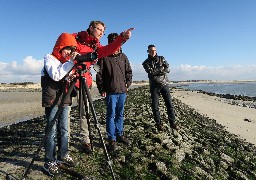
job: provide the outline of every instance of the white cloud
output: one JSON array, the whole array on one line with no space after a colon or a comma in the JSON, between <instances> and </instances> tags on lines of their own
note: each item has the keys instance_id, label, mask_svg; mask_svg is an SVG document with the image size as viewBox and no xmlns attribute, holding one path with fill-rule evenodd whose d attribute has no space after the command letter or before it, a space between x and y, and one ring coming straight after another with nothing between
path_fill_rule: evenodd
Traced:
<instances>
[{"instance_id":1,"label":"white cloud","mask_svg":"<svg viewBox=\"0 0 256 180\"><path fill-rule=\"evenodd\" d=\"M43 60L37 60L32 58L32 56L28 56L23 60L24 61L20 64L15 61L9 62L11 63L6 63L0 62L0 83L4 83L23 82L40 82L40 76L41 70L43 66Z\"/></svg>"},{"instance_id":2,"label":"white cloud","mask_svg":"<svg viewBox=\"0 0 256 180\"><path fill-rule=\"evenodd\" d=\"M256 80L256 65L251 65L243 66L239 65L221 66L216 67L198 66L193 66L186 64L184 65L182 64L178 66L171 66L170 68L170 72L168 75L169 80L172 81L198 80ZM142 65L140 64L131 63L131 65L133 72L133 80L135 81L144 80L148 80L147 74L146 73Z\"/></svg>"},{"instance_id":3,"label":"white cloud","mask_svg":"<svg viewBox=\"0 0 256 180\"><path fill-rule=\"evenodd\" d=\"M194 66L186 64L182 64L178 66L171 66L170 71L168 75L169 80L173 81L186 80L256 80L256 65L248 65L244 66L240 65L220 66L216 67L198 66ZM7 63L0 62L0 83L25 82L40 82L40 76L41 70L43 66L43 60L36 60L31 56L27 56L20 65L15 61ZM146 72L141 64L131 63L131 65L133 72L133 81L145 80L149 79L148 78ZM95 73L92 69L93 78L95 81Z\"/></svg>"},{"instance_id":4,"label":"white cloud","mask_svg":"<svg viewBox=\"0 0 256 180\"><path fill-rule=\"evenodd\" d=\"M189 65L185 64L187 65L181 65L173 67L171 67L171 72L169 76L170 80L255 80L256 78L256 65L245 65L247 66L237 65L221 66L215 67L197 66L193 66Z\"/></svg>"}]
</instances>

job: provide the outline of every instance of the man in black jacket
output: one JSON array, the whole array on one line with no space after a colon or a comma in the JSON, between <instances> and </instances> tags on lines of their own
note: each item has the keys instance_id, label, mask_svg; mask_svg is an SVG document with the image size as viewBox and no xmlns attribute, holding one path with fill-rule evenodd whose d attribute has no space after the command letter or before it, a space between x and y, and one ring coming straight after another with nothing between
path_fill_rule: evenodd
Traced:
<instances>
[{"instance_id":1,"label":"man in black jacket","mask_svg":"<svg viewBox=\"0 0 256 180\"><path fill-rule=\"evenodd\" d=\"M124 106L128 89L132 82L132 70L128 59L126 55L122 53L121 48L113 54L105 58L99 59L98 64L100 67L100 69L96 76L96 81L99 92L103 97L106 97L107 110L106 125L106 129L108 137L109 143L108 149L112 152L115 148L115 141L128 145L132 143L123 135L124 113ZM108 42L109 44L115 40L119 35L116 33L112 33L108 35Z\"/></svg>"},{"instance_id":2,"label":"man in black jacket","mask_svg":"<svg viewBox=\"0 0 256 180\"><path fill-rule=\"evenodd\" d=\"M163 56L158 56L156 51L156 47L153 45L149 45L148 48L147 53L148 51L148 57L142 64L145 70L148 74L149 81L150 85L150 89L152 102L152 109L155 122L158 130L161 131L163 130L163 126L161 120L160 121L159 103L159 99L160 93L165 101L166 109L167 107L168 119L172 129L179 130L179 128L176 124L174 109L173 105L172 104L172 99L170 93L169 87L167 84L167 75L165 74L169 73L169 65Z\"/></svg>"}]
</instances>

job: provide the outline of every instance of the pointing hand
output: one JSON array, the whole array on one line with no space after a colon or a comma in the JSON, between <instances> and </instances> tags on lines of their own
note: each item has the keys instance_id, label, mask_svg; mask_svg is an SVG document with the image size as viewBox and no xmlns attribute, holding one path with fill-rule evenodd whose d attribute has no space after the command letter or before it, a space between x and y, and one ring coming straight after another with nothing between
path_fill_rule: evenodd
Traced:
<instances>
[{"instance_id":1,"label":"pointing hand","mask_svg":"<svg viewBox=\"0 0 256 180\"><path fill-rule=\"evenodd\" d=\"M135 29L136 28L130 28L126 30L121 33L122 37L126 39L129 39L131 36L131 31Z\"/></svg>"}]
</instances>

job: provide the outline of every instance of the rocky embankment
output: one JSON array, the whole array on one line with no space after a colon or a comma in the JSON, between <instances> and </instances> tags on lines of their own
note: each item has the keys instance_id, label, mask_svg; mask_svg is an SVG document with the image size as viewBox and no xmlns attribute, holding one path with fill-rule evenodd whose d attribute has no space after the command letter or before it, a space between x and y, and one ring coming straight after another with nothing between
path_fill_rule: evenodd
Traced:
<instances>
[{"instance_id":1,"label":"rocky embankment","mask_svg":"<svg viewBox=\"0 0 256 180\"><path fill-rule=\"evenodd\" d=\"M161 115L164 125L164 131L158 132L155 126L151 110L149 88L145 86L130 91L127 100L125 111L125 135L133 142L129 148L121 144L117 144L117 149L113 152L108 154L111 160L115 178L118 179L256 179L256 146L245 142L236 136L225 131L223 126L216 123L216 121L200 114L174 98L173 102L176 112L177 120L181 128L180 132L172 131L169 126L163 100L160 103ZM0 179L5 177L6 173L10 173L10 177L14 176L20 178L29 164L44 135L44 121L42 116L28 121L13 125L0 129L1 136L0 139ZM98 130L95 126L95 122L92 117L91 126L94 148L94 153L90 155L82 153L79 141L78 109L74 107L71 112L71 135L70 144L71 154L77 162L76 171L84 175L88 179L112 179L111 173L102 146ZM41 170L43 158L43 152L42 150L33 165L27 179L51 179L43 174ZM101 100L94 101L94 106L97 113L97 120L100 125L101 133L105 139L105 102ZM74 179L69 174L63 173L61 177L57 177L54 179Z\"/></svg>"},{"instance_id":2,"label":"rocky embankment","mask_svg":"<svg viewBox=\"0 0 256 180\"><path fill-rule=\"evenodd\" d=\"M222 101L226 102L227 103L232 105L236 105L249 108L255 108L256 110L256 97L251 97L240 95L224 94L220 94L212 93L200 90L197 92L205 94L212 96L220 97Z\"/></svg>"}]
</instances>

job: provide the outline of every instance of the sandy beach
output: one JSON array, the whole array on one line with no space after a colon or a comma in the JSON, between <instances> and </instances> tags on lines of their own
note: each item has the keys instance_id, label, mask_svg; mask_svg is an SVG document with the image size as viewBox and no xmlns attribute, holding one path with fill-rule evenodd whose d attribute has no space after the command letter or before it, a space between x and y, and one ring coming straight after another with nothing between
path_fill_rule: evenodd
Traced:
<instances>
[{"instance_id":1,"label":"sandy beach","mask_svg":"<svg viewBox=\"0 0 256 180\"><path fill-rule=\"evenodd\" d=\"M256 146L256 139L255 135L256 125L256 109L238 106L225 103L222 99L215 96L211 96L201 93L196 92L198 91L186 91L179 89L174 89L172 95L173 97L178 99L182 101L183 103L188 105L192 108L196 109L200 114L203 114L208 117L216 120L216 122L224 126L227 131L233 134L239 135L243 139L244 139L248 142L252 143ZM245 120L248 119L249 121Z\"/></svg>"}]
</instances>

